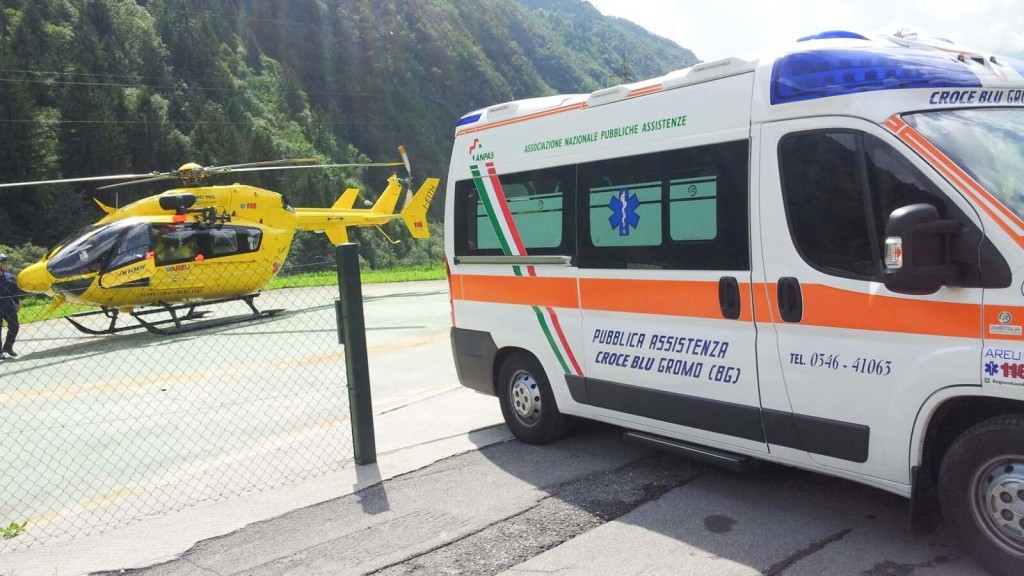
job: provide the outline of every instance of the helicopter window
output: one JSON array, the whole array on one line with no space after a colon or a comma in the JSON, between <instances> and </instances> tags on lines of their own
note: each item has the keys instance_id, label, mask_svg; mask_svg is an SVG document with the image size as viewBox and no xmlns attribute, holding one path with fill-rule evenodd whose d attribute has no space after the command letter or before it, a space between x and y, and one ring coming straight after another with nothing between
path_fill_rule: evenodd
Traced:
<instances>
[{"instance_id":1,"label":"helicopter window","mask_svg":"<svg viewBox=\"0 0 1024 576\"><path fill-rule=\"evenodd\" d=\"M46 254L46 258L49 259L53 258L56 253L59 249L73 241L77 238L84 236L93 232L103 225L93 224L84 227L66 237L58 243Z\"/></svg>"},{"instance_id":2,"label":"helicopter window","mask_svg":"<svg viewBox=\"0 0 1024 576\"><path fill-rule=\"evenodd\" d=\"M261 241L262 233L261 229L235 226L223 226L223 227L211 229L200 232L200 252L215 257L234 255L258 251Z\"/></svg>"},{"instance_id":3,"label":"helicopter window","mask_svg":"<svg viewBox=\"0 0 1024 576\"><path fill-rule=\"evenodd\" d=\"M255 228L246 229L246 238L248 246L248 251L257 251L260 247L262 236L262 230Z\"/></svg>"},{"instance_id":4,"label":"helicopter window","mask_svg":"<svg viewBox=\"0 0 1024 576\"><path fill-rule=\"evenodd\" d=\"M150 249L150 241L149 226L145 224L140 224L128 230L113 250L105 269L110 270L116 269L135 262L143 260Z\"/></svg>"},{"instance_id":5,"label":"helicopter window","mask_svg":"<svg viewBox=\"0 0 1024 576\"><path fill-rule=\"evenodd\" d=\"M82 234L71 239L57 251L47 265L47 271L56 278L62 278L98 272L101 268L108 254L126 228L133 226L137 222L125 221L118 221L110 224L84 230Z\"/></svg>"},{"instance_id":6,"label":"helicopter window","mask_svg":"<svg viewBox=\"0 0 1024 576\"><path fill-rule=\"evenodd\" d=\"M211 230L210 232L212 243L212 255L215 256L233 254L238 252L237 233L236 229L222 229L218 230Z\"/></svg>"},{"instance_id":7,"label":"helicopter window","mask_svg":"<svg viewBox=\"0 0 1024 576\"><path fill-rule=\"evenodd\" d=\"M197 253L198 238L194 230L180 225L153 225L151 235L154 247L155 264L160 265L190 261L194 259Z\"/></svg>"}]
</instances>

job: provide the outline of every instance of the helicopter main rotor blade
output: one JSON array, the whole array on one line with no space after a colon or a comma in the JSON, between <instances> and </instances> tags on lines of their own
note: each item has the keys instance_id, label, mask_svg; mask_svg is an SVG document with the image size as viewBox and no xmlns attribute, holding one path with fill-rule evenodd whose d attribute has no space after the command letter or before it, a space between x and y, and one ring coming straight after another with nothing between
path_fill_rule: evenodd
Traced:
<instances>
[{"instance_id":1,"label":"helicopter main rotor blade","mask_svg":"<svg viewBox=\"0 0 1024 576\"><path fill-rule=\"evenodd\" d=\"M60 179L13 183L0 183L0 188L9 188L14 187L43 185L101 181L114 180L137 179L147 179L162 175L163 174L154 172L147 174L129 174L91 177Z\"/></svg>"},{"instance_id":2,"label":"helicopter main rotor blade","mask_svg":"<svg viewBox=\"0 0 1024 576\"><path fill-rule=\"evenodd\" d=\"M296 158L292 159L276 160L246 163L230 165L206 167L205 169L207 172L223 170L234 170L240 168L245 168L263 166L268 166L284 164L303 164L315 162L315 159L311 158Z\"/></svg>"},{"instance_id":3,"label":"helicopter main rotor blade","mask_svg":"<svg viewBox=\"0 0 1024 576\"><path fill-rule=\"evenodd\" d=\"M118 187L130 186L139 184L155 182L167 180L176 179L174 176L168 175L162 175L155 177L135 180L107 185L96 188L96 190L105 190Z\"/></svg>"},{"instance_id":4,"label":"helicopter main rotor blade","mask_svg":"<svg viewBox=\"0 0 1024 576\"><path fill-rule=\"evenodd\" d=\"M232 173L237 172L245 172L262 171L296 169L321 168L346 167L378 167L389 166L387 167L401 166L402 162L391 162L389 163L368 163L346 164L330 164L308 165L286 166L267 167L257 168L244 168L235 170L231 170Z\"/></svg>"}]
</instances>

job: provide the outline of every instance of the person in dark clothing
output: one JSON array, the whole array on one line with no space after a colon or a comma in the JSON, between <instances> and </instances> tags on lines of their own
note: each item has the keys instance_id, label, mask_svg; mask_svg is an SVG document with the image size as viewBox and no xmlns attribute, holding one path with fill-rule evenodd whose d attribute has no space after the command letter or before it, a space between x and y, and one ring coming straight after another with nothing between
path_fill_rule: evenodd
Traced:
<instances>
[{"instance_id":1,"label":"person in dark clothing","mask_svg":"<svg viewBox=\"0 0 1024 576\"><path fill-rule=\"evenodd\" d=\"M15 277L9 270L8 257L4 254L0 254L0 333L2 333L2 324L6 322L8 330L6 338L0 351L0 359L4 358L5 354L15 358L19 355L13 349L20 327L18 317L20 309L20 304L23 293L18 287Z\"/></svg>"}]
</instances>

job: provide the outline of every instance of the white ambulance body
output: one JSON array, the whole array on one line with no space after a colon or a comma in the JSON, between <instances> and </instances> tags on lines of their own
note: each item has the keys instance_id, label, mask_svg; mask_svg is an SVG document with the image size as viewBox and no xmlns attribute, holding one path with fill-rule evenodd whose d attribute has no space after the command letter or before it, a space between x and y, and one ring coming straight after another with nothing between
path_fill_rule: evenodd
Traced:
<instances>
[{"instance_id":1,"label":"white ambulance body","mask_svg":"<svg viewBox=\"0 0 1024 576\"><path fill-rule=\"evenodd\" d=\"M837 33L795 44L791 50L758 60L727 59L588 94L547 97L494 105L459 120L447 186L445 224L453 312L452 347L462 384L499 398L508 426L523 441L538 443L559 438L570 415L624 426L631 438L728 464L763 459L844 477L912 498L918 521L939 507L980 561L996 573L1024 573L1024 63L962 51L954 45Z\"/></svg>"}]
</instances>

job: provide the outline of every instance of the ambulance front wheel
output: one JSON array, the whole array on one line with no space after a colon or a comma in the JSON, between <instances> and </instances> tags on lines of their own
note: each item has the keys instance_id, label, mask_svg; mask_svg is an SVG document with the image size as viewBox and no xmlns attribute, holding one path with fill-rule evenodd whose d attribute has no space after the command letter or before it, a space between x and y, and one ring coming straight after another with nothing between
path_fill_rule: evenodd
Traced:
<instances>
[{"instance_id":1,"label":"ambulance front wheel","mask_svg":"<svg viewBox=\"0 0 1024 576\"><path fill-rule=\"evenodd\" d=\"M540 363L531 355L524 352L515 352L504 361L499 372L497 387L497 391L503 416L506 424L518 440L528 444L543 444L555 441L564 436L568 429L570 419L559 412L548 380Z\"/></svg>"},{"instance_id":2,"label":"ambulance front wheel","mask_svg":"<svg viewBox=\"0 0 1024 576\"><path fill-rule=\"evenodd\" d=\"M943 516L963 545L976 561L995 575L1024 575L1024 415L1008 415L989 419L968 429L953 444L943 458L939 475L939 496Z\"/></svg>"}]
</instances>

